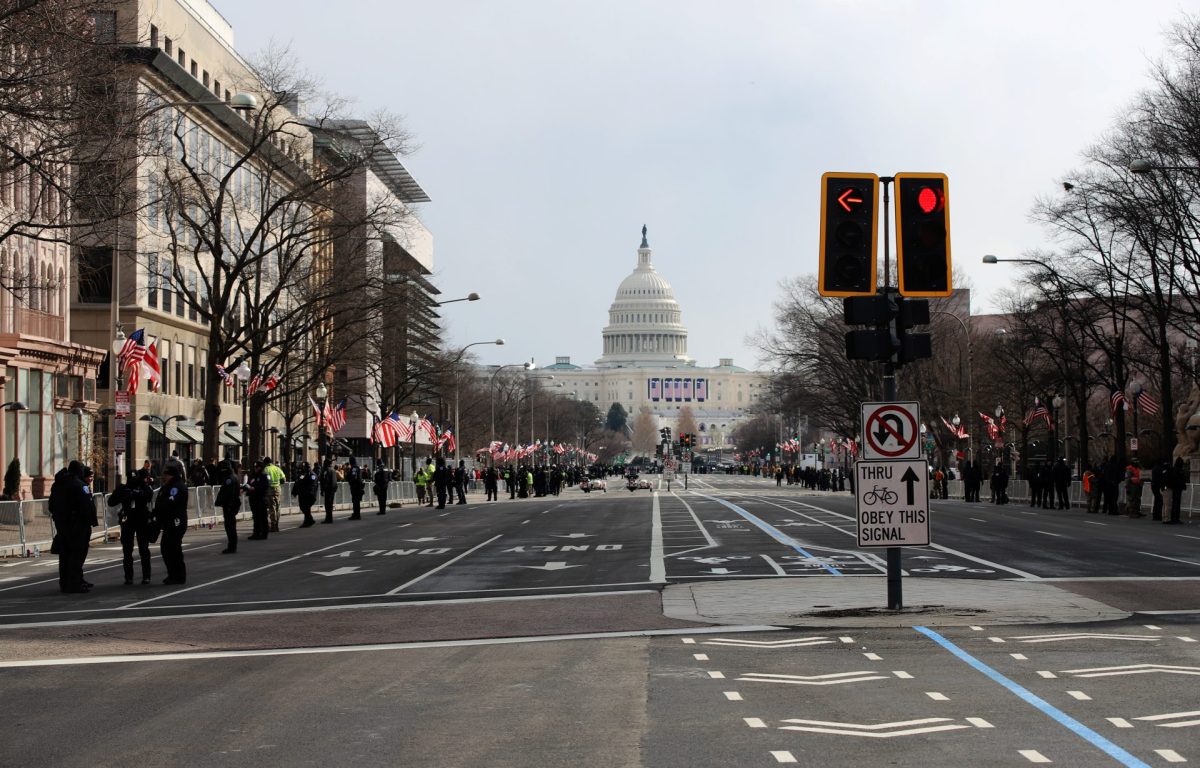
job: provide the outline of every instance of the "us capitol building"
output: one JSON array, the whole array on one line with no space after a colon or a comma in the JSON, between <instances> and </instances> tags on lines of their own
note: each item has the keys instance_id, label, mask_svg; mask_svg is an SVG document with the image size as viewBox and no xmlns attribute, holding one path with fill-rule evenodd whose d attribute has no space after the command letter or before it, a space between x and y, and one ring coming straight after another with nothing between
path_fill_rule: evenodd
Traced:
<instances>
[{"instance_id":1,"label":"us capitol building","mask_svg":"<svg viewBox=\"0 0 1200 768\"><path fill-rule=\"evenodd\" d=\"M604 354L588 369L572 363L569 357L557 357L555 363L540 369L554 377L554 382L579 398L593 401L603 417L615 401L626 409L631 427L643 405L658 417L658 427L671 427L673 436L678 434L677 423L682 407L689 406L699 427L697 450L730 447L730 433L737 424L752 417L751 410L767 392L767 376L735 366L731 358L722 358L716 367L700 367L687 353L688 332L670 283L656 271L644 226L635 269L619 284L602 333Z\"/></svg>"}]
</instances>

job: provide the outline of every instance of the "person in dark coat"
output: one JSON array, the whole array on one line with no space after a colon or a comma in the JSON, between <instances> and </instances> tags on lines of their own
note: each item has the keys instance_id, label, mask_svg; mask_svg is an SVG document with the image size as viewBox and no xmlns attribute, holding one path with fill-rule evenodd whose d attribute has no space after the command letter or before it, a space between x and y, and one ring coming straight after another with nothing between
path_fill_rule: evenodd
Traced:
<instances>
[{"instance_id":1,"label":"person in dark coat","mask_svg":"<svg viewBox=\"0 0 1200 768\"><path fill-rule=\"evenodd\" d=\"M467 473L465 467L465 460L460 460L457 467L454 472L454 487L458 499L457 504L464 505L467 503L465 495L467 480Z\"/></svg>"},{"instance_id":2,"label":"person in dark coat","mask_svg":"<svg viewBox=\"0 0 1200 768\"><path fill-rule=\"evenodd\" d=\"M237 473L236 464L226 460L221 462L218 471L220 476L219 485L215 500L215 505L222 510L223 524L227 539L227 548L222 550L222 554L232 554L237 552L237 520L241 505L241 488Z\"/></svg>"},{"instance_id":3,"label":"person in dark coat","mask_svg":"<svg viewBox=\"0 0 1200 768\"><path fill-rule=\"evenodd\" d=\"M1100 488L1103 506L1103 513L1109 515L1117 515L1121 514L1117 504L1120 486L1124 478L1124 471L1116 457L1110 457L1104 463L1100 473Z\"/></svg>"},{"instance_id":4,"label":"person in dark coat","mask_svg":"<svg viewBox=\"0 0 1200 768\"><path fill-rule=\"evenodd\" d=\"M167 576L162 583L170 585L181 585L186 583L186 570L182 547L182 541L188 526L187 506L188 502L188 490L179 467L169 464L163 471L163 484L159 491L154 508L155 519L162 528L160 544L160 554L167 571Z\"/></svg>"},{"instance_id":5,"label":"person in dark coat","mask_svg":"<svg viewBox=\"0 0 1200 768\"><path fill-rule=\"evenodd\" d=\"M243 489L247 496L251 511L253 523L253 531L248 540L266 540L270 529L269 512L269 495L271 491L271 484L270 479L266 472L262 461L255 461L248 475L247 481Z\"/></svg>"},{"instance_id":6,"label":"person in dark coat","mask_svg":"<svg viewBox=\"0 0 1200 768\"><path fill-rule=\"evenodd\" d=\"M385 515L386 513L388 490L389 483L391 479L391 474L381 461L378 465L373 477L373 490L378 502L378 510L377 515Z\"/></svg>"},{"instance_id":7,"label":"person in dark coat","mask_svg":"<svg viewBox=\"0 0 1200 768\"><path fill-rule=\"evenodd\" d=\"M444 459L439 457L437 461L434 473L434 483L437 499L437 509L444 509L445 507L450 487L453 481L451 470L447 467Z\"/></svg>"},{"instance_id":8,"label":"person in dark coat","mask_svg":"<svg viewBox=\"0 0 1200 768\"><path fill-rule=\"evenodd\" d=\"M1053 468L1052 477L1053 484L1057 498L1057 509L1069 509L1071 505L1069 498L1069 489L1071 481L1071 470L1064 458L1060 457L1055 464Z\"/></svg>"},{"instance_id":9,"label":"person in dark coat","mask_svg":"<svg viewBox=\"0 0 1200 768\"><path fill-rule=\"evenodd\" d=\"M337 473L333 466L333 461L331 457L327 457L324 461L320 478L320 488L324 504L325 516L321 523L330 525L333 521L333 510L337 492L338 482Z\"/></svg>"},{"instance_id":10,"label":"person in dark coat","mask_svg":"<svg viewBox=\"0 0 1200 768\"><path fill-rule=\"evenodd\" d=\"M1007 487L1009 481L1009 477L1007 469L1002 463L998 462L995 466L992 476L992 484L995 495L995 503L1003 505L1008 503Z\"/></svg>"},{"instance_id":11,"label":"person in dark coat","mask_svg":"<svg viewBox=\"0 0 1200 768\"><path fill-rule=\"evenodd\" d=\"M55 525L59 562L59 579L60 591L64 593L87 593L92 585L84 579L82 570L91 536L91 519L94 514L94 505L91 494L84 480L84 466L78 461L71 461L67 468L57 473L51 488L48 504L51 516Z\"/></svg>"},{"instance_id":12,"label":"person in dark coat","mask_svg":"<svg viewBox=\"0 0 1200 768\"><path fill-rule=\"evenodd\" d=\"M124 585L132 585L134 576L133 550L136 539L142 575L141 584L151 583L151 568L152 558L150 544L154 536L150 506L153 495L153 489L149 474L142 470L130 475L126 484L119 484L109 496L108 501L109 506L120 506L119 522L123 559Z\"/></svg>"},{"instance_id":13,"label":"person in dark coat","mask_svg":"<svg viewBox=\"0 0 1200 768\"><path fill-rule=\"evenodd\" d=\"M498 494L498 474L495 466L489 466L484 473L484 483L486 496L486 500L491 501L497 500Z\"/></svg>"},{"instance_id":14,"label":"person in dark coat","mask_svg":"<svg viewBox=\"0 0 1200 768\"><path fill-rule=\"evenodd\" d=\"M1169 519L1163 522L1167 524L1181 524L1181 511L1182 495L1188 484L1188 468L1182 457L1177 457L1172 466L1167 480L1171 493L1171 499Z\"/></svg>"},{"instance_id":15,"label":"person in dark coat","mask_svg":"<svg viewBox=\"0 0 1200 768\"><path fill-rule=\"evenodd\" d=\"M300 527L305 528L314 525L315 521L312 515L312 509L317 499L320 483L318 472L307 462L302 462L293 485L293 494L296 499L304 518Z\"/></svg>"},{"instance_id":16,"label":"person in dark coat","mask_svg":"<svg viewBox=\"0 0 1200 768\"><path fill-rule=\"evenodd\" d=\"M358 465L355 457L351 456L349 460L349 465L345 473L345 478L349 486L352 504L352 513L348 520L361 520L361 503L365 490L365 480L362 468Z\"/></svg>"},{"instance_id":17,"label":"person in dark coat","mask_svg":"<svg viewBox=\"0 0 1200 768\"><path fill-rule=\"evenodd\" d=\"M1168 478L1171 472L1171 467L1165 458L1155 464L1151 471L1151 489L1153 498L1152 513L1152 521L1163 521L1164 492L1169 491L1168 484Z\"/></svg>"}]
</instances>

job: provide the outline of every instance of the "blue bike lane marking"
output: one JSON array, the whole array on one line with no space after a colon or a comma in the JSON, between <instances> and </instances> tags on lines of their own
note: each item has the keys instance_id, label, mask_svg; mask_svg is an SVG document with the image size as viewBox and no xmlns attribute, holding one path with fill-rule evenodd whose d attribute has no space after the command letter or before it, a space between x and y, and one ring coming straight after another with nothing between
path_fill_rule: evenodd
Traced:
<instances>
[{"instance_id":1,"label":"blue bike lane marking","mask_svg":"<svg viewBox=\"0 0 1200 768\"><path fill-rule=\"evenodd\" d=\"M1090 744L1129 768L1151 768L1148 764L1030 691L973 656L938 633L923 626L914 626L913 629L929 638L972 667L1085 740Z\"/></svg>"},{"instance_id":2,"label":"blue bike lane marking","mask_svg":"<svg viewBox=\"0 0 1200 768\"><path fill-rule=\"evenodd\" d=\"M754 515L741 507L726 500L696 491L691 491L696 495L716 502L732 510L750 522L777 541L806 557L814 559L818 559L815 555L805 550L802 546L789 536ZM834 575L844 575L841 571L827 564L822 564L823 569Z\"/></svg>"}]
</instances>

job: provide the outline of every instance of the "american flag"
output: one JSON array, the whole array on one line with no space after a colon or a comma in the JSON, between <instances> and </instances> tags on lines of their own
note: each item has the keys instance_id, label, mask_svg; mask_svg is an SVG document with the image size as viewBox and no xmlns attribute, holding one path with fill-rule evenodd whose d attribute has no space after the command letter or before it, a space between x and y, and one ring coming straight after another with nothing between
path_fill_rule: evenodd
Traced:
<instances>
[{"instance_id":1,"label":"american flag","mask_svg":"<svg viewBox=\"0 0 1200 768\"><path fill-rule=\"evenodd\" d=\"M439 441L442 446L443 444L448 452L454 452L457 446L456 439L450 430L446 429L443 433Z\"/></svg>"},{"instance_id":2,"label":"american flag","mask_svg":"<svg viewBox=\"0 0 1200 768\"><path fill-rule=\"evenodd\" d=\"M1115 420L1119 408L1122 406L1127 406L1128 402L1122 390L1114 387L1110 391L1111 413L1112 416Z\"/></svg>"},{"instance_id":3,"label":"american flag","mask_svg":"<svg viewBox=\"0 0 1200 768\"><path fill-rule=\"evenodd\" d=\"M274 390L278 386L280 379L275 375L270 375L267 379L264 385L265 390L269 392Z\"/></svg>"},{"instance_id":4,"label":"american flag","mask_svg":"<svg viewBox=\"0 0 1200 768\"><path fill-rule=\"evenodd\" d=\"M965 439L969 437L969 435L966 430L961 424L957 427L952 424L952 422L946 420L945 417L941 417L941 419L946 428L958 439Z\"/></svg>"},{"instance_id":5,"label":"american flag","mask_svg":"<svg viewBox=\"0 0 1200 768\"><path fill-rule=\"evenodd\" d=\"M145 337L145 333L144 329L137 329L130 336L126 338L124 343L118 354L118 358L121 368L127 368L141 361L146 351Z\"/></svg>"},{"instance_id":6,"label":"american flag","mask_svg":"<svg viewBox=\"0 0 1200 768\"><path fill-rule=\"evenodd\" d=\"M325 417L326 425L331 434L338 432L341 428L345 426L347 412L344 398L335 408L331 402L327 402L325 410Z\"/></svg>"},{"instance_id":7,"label":"american flag","mask_svg":"<svg viewBox=\"0 0 1200 768\"><path fill-rule=\"evenodd\" d=\"M157 390L161 382L161 367L158 354L156 341L150 343L147 347L140 365L142 373L149 381L149 390Z\"/></svg>"},{"instance_id":8,"label":"american flag","mask_svg":"<svg viewBox=\"0 0 1200 768\"><path fill-rule=\"evenodd\" d=\"M392 412L388 417L381 420L377 420L373 432L373 439L384 447L394 447L400 440L399 419L396 413Z\"/></svg>"},{"instance_id":9,"label":"american flag","mask_svg":"<svg viewBox=\"0 0 1200 768\"><path fill-rule=\"evenodd\" d=\"M438 434L435 426L427 417L417 424L417 428L423 432L428 438L430 444L436 446L438 443Z\"/></svg>"},{"instance_id":10,"label":"american flag","mask_svg":"<svg viewBox=\"0 0 1200 768\"><path fill-rule=\"evenodd\" d=\"M235 383L235 379L226 369L222 364L215 364L215 368L219 376L223 380L225 387L232 387Z\"/></svg>"},{"instance_id":11,"label":"american flag","mask_svg":"<svg viewBox=\"0 0 1200 768\"><path fill-rule=\"evenodd\" d=\"M1035 403L1034 408L1030 410L1025 419L1024 424L1028 426L1038 419L1044 420L1048 428L1052 428L1052 422L1049 410L1035 397Z\"/></svg>"},{"instance_id":12,"label":"american flag","mask_svg":"<svg viewBox=\"0 0 1200 768\"><path fill-rule=\"evenodd\" d=\"M1001 417L1001 421L999 425L990 415L980 412L980 415L986 425L988 435L990 439L995 440L1000 434L1003 428L1005 421L1005 417Z\"/></svg>"},{"instance_id":13,"label":"american flag","mask_svg":"<svg viewBox=\"0 0 1200 768\"><path fill-rule=\"evenodd\" d=\"M1142 412L1152 416L1156 415L1160 412L1161 408L1160 404L1147 392L1143 390L1137 396L1135 400L1136 407L1140 408Z\"/></svg>"},{"instance_id":14,"label":"american flag","mask_svg":"<svg viewBox=\"0 0 1200 768\"><path fill-rule=\"evenodd\" d=\"M412 440L414 432L413 426L406 420L401 420L398 414L394 412L388 418L395 420L398 440L406 442Z\"/></svg>"},{"instance_id":15,"label":"american flag","mask_svg":"<svg viewBox=\"0 0 1200 768\"><path fill-rule=\"evenodd\" d=\"M247 396L253 396L262 384L262 378L261 374L256 374L251 378L247 387Z\"/></svg>"}]
</instances>

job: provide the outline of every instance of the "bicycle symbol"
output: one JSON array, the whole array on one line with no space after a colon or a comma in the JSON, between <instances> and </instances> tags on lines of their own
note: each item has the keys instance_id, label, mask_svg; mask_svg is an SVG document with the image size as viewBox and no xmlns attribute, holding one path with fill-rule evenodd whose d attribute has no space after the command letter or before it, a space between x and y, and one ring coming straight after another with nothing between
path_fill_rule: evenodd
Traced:
<instances>
[{"instance_id":1,"label":"bicycle symbol","mask_svg":"<svg viewBox=\"0 0 1200 768\"><path fill-rule=\"evenodd\" d=\"M938 565L927 568L913 568L909 569L909 573L949 573L951 572L980 574L985 573L996 573L992 569L970 568L964 566L946 565Z\"/></svg>"},{"instance_id":2,"label":"bicycle symbol","mask_svg":"<svg viewBox=\"0 0 1200 768\"><path fill-rule=\"evenodd\" d=\"M868 505L883 504L895 504L898 500L898 494L891 489L875 486L874 488L864 493L862 497L863 503Z\"/></svg>"}]
</instances>

